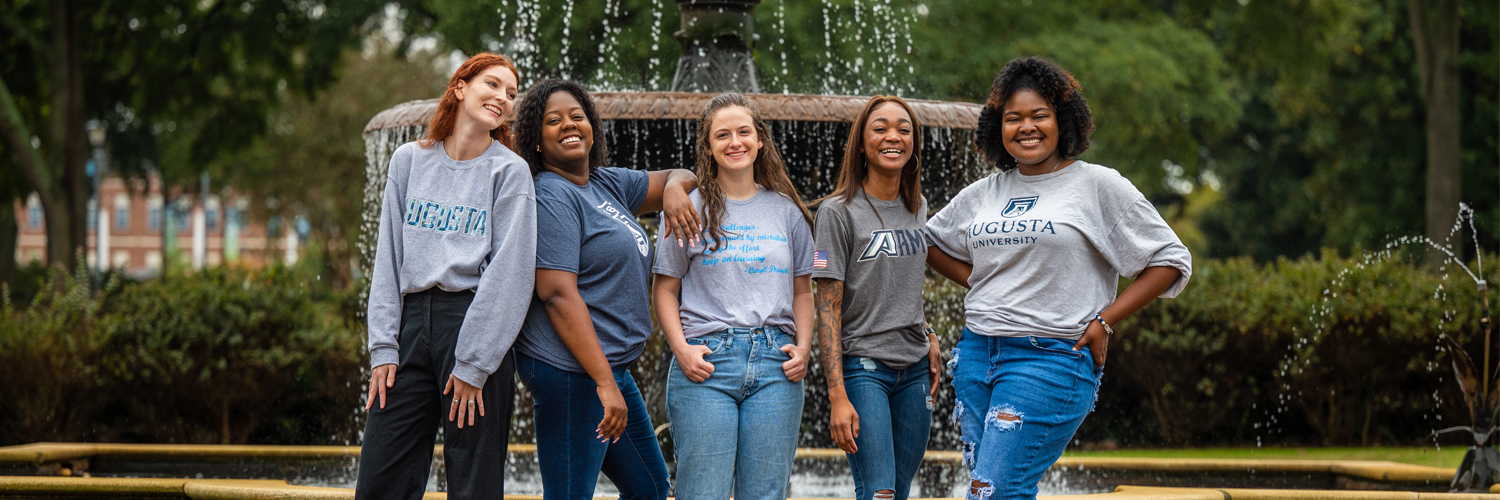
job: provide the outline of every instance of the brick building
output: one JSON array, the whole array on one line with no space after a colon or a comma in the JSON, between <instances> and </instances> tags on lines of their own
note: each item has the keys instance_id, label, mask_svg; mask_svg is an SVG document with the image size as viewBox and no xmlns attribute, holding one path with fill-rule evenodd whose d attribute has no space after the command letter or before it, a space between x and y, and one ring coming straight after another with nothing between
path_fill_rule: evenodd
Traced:
<instances>
[{"instance_id":1,"label":"brick building","mask_svg":"<svg viewBox=\"0 0 1500 500\"><path fill-rule=\"evenodd\" d=\"M168 257L166 249L169 238L173 240L176 254L173 258L195 267L214 266L232 262L259 267L275 257L295 263L299 241L295 230L286 230L285 224L249 221L245 214L251 203L248 198L226 191L205 198L189 193L178 193L170 199L163 194L160 181L154 174L130 187L119 177L107 175L101 182L98 200L89 200L86 262L91 269L97 268L102 253L108 267L119 269L133 277L147 277L159 274ZM45 215L34 193L16 207L19 235L15 257L20 264L46 261ZM101 238L100 226L107 227Z\"/></svg>"}]
</instances>

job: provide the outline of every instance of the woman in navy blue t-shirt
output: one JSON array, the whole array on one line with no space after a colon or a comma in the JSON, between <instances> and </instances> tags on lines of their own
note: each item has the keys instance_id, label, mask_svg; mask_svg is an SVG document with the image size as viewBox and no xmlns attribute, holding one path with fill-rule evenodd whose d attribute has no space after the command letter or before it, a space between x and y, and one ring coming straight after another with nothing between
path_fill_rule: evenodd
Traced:
<instances>
[{"instance_id":1,"label":"woman in navy blue t-shirt","mask_svg":"<svg viewBox=\"0 0 1500 500\"><path fill-rule=\"evenodd\" d=\"M652 329L647 292L650 283L651 241L634 216L664 210L663 230L678 237L699 234L697 215L687 193L696 187L696 176L682 169L649 172L620 168L600 168L607 158L601 122L591 97L577 82L547 79L534 85L516 109L517 150L533 171L537 201L536 293L516 344L517 373L534 398L535 431L545 498L592 498L599 471L606 474L626 499L666 499L669 490L668 475L644 402L627 368L641 353Z\"/></svg>"}]
</instances>

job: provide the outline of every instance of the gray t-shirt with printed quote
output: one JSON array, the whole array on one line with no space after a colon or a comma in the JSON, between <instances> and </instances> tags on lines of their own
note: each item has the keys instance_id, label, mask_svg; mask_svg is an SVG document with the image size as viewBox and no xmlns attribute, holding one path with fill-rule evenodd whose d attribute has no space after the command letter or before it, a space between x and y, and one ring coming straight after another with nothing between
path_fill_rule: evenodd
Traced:
<instances>
[{"instance_id":1,"label":"gray t-shirt with printed quote","mask_svg":"<svg viewBox=\"0 0 1500 500\"><path fill-rule=\"evenodd\" d=\"M724 217L720 224L727 234L716 251L708 252L704 242L679 248L676 238L659 239L654 273L681 278L680 312L685 338L692 338L729 328L752 328L769 325L779 327L789 334L796 335L793 311L793 278L812 273L813 236L805 218L794 202L779 193L763 189L748 200L726 200ZM694 190L689 197L702 213L703 204L699 191Z\"/></svg>"},{"instance_id":2,"label":"gray t-shirt with printed quote","mask_svg":"<svg viewBox=\"0 0 1500 500\"><path fill-rule=\"evenodd\" d=\"M1147 267L1167 266L1178 269L1182 275L1160 297L1171 298L1182 292L1192 272L1190 253L1152 204L1129 181L1113 169L1081 161L1049 174L1026 176L1015 170L996 173L967 186L927 223L926 234L928 241L953 257L973 265L965 306L966 325L976 334L1008 337L1039 336L1074 340L1081 337L1092 318L1115 300L1119 276L1135 277Z\"/></svg>"},{"instance_id":3,"label":"gray t-shirt with printed quote","mask_svg":"<svg viewBox=\"0 0 1500 500\"><path fill-rule=\"evenodd\" d=\"M925 198L916 214L909 211L900 199L887 201L868 196L860 190L846 205L842 197L831 197L823 201L817 212L816 249L813 277L843 280L840 339L844 355L877 359L894 369L903 369L919 361L928 354L928 339L925 333L922 292L927 246L922 232L927 219Z\"/></svg>"}]
</instances>

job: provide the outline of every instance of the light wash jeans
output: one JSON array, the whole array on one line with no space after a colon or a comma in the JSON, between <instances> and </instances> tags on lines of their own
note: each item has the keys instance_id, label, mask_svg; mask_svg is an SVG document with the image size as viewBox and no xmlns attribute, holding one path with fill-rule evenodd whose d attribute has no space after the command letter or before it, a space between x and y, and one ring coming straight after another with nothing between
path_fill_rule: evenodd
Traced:
<instances>
[{"instance_id":1,"label":"light wash jeans","mask_svg":"<svg viewBox=\"0 0 1500 500\"><path fill-rule=\"evenodd\" d=\"M859 434L855 439L858 453L846 454L854 480L857 500L871 500L878 490L893 490L895 500L908 499L911 482L922 462L930 433L932 410L926 402L931 389L928 368L931 362L925 355L920 361L900 370L893 369L878 360L865 357L845 357L842 374L846 393L859 418Z\"/></svg>"},{"instance_id":2,"label":"light wash jeans","mask_svg":"<svg viewBox=\"0 0 1500 500\"><path fill-rule=\"evenodd\" d=\"M1039 337L991 337L975 334L965 327L951 362L957 404L952 417L960 424L964 463L971 469L971 479L991 485L968 497L974 500L999 499L1034 499L1038 491L1037 485L1043 474L1060 456L1096 400L1102 369L1095 369L1089 348L1071 351L1074 341Z\"/></svg>"},{"instance_id":3,"label":"light wash jeans","mask_svg":"<svg viewBox=\"0 0 1500 500\"><path fill-rule=\"evenodd\" d=\"M733 482L733 495L736 500L785 499L799 433L803 399L803 383L789 381L780 365L791 358L779 348L796 342L792 336L773 326L751 329L737 328L716 332L688 340L689 344L706 346L712 351L703 358L714 365L715 372L702 383L691 382L673 359L667 384L667 404L677 462L676 498L687 500L728 500Z\"/></svg>"}]
</instances>

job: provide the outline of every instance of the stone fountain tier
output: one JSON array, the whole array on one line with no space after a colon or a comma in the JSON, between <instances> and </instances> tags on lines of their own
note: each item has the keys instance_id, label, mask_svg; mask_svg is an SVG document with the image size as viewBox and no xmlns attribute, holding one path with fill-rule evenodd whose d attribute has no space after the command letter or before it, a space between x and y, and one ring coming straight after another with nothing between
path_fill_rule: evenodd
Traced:
<instances>
[{"instance_id":1,"label":"stone fountain tier","mask_svg":"<svg viewBox=\"0 0 1500 500\"><path fill-rule=\"evenodd\" d=\"M602 92L594 94L602 120L697 120L713 94L677 92ZM771 121L825 122L851 122L869 99L867 97L790 94L747 94L756 104L764 119ZM925 127L971 130L975 128L981 108L979 104L912 99L908 101ZM397 127L426 127L437 105L438 99L426 99L399 104L374 116L364 129L364 133Z\"/></svg>"}]
</instances>

